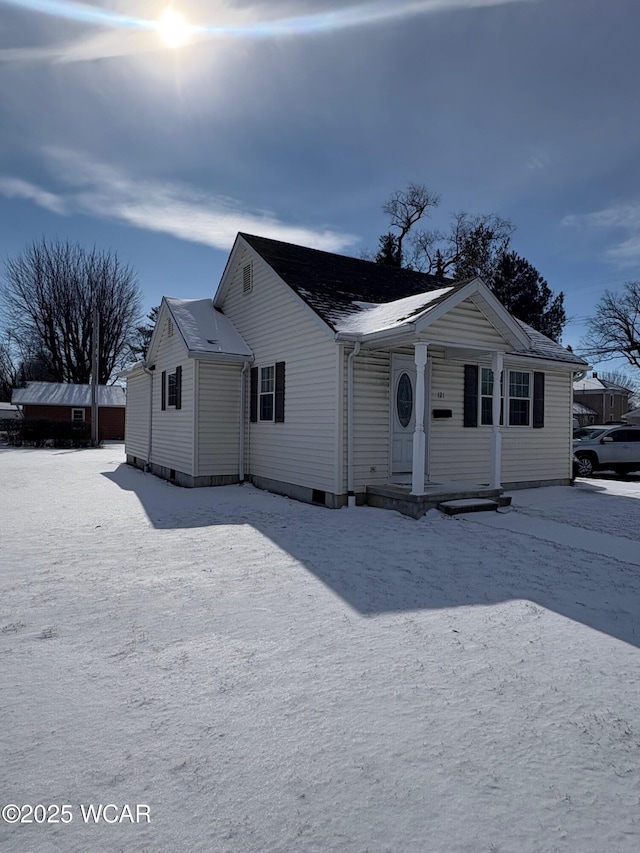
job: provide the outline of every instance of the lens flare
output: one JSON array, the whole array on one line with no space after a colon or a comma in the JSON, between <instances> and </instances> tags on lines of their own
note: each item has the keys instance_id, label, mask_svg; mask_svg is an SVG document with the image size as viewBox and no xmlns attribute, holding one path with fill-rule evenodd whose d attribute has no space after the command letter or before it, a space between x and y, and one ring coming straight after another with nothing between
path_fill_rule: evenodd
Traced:
<instances>
[{"instance_id":1,"label":"lens flare","mask_svg":"<svg viewBox=\"0 0 640 853\"><path fill-rule=\"evenodd\" d=\"M158 31L161 39L166 46L175 49L182 47L188 42L193 29L183 14L169 6L164 12L158 23Z\"/></svg>"}]
</instances>

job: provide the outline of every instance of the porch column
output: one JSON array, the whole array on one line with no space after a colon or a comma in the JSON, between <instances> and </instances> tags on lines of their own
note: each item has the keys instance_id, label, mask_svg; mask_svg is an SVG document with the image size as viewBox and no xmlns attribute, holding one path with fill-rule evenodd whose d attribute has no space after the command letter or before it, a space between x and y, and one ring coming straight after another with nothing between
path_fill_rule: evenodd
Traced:
<instances>
[{"instance_id":1,"label":"porch column","mask_svg":"<svg viewBox=\"0 0 640 853\"><path fill-rule=\"evenodd\" d=\"M425 404L425 369L427 357L427 343L416 343L414 356L416 369L415 404L415 426L413 438L412 483L411 495L425 495L425 475L426 445L424 424Z\"/></svg>"},{"instance_id":2,"label":"porch column","mask_svg":"<svg viewBox=\"0 0 640 853\"><path fill-rule=\"evenodd\" d=\"M493 352L492 357L493 391L492 398L492 444L490 484L492 488L501 488L501 482L502 435L500 422L501 408L503 361L503 352ZM505 410L504 416L508 415Z\"/></svg>"}]
</instances>

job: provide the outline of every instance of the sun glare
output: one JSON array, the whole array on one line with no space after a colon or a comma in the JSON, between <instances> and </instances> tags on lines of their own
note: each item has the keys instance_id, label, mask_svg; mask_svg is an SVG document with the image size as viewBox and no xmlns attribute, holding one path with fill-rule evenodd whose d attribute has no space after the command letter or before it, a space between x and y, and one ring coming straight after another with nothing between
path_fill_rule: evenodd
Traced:
<instances>
[{"instance_id":1,"label":"sun glare","mask_svg":"<svg viewBox=\"0 0 640 853\"><path fill-rule=\"evenodd\" d=\"M185 17L182 13L169 7L164 12L158 23L158 30L160 37L167 47L174 48L179 48L183 46L188 42L192 28Z\"/></svg>"}]
</instances>

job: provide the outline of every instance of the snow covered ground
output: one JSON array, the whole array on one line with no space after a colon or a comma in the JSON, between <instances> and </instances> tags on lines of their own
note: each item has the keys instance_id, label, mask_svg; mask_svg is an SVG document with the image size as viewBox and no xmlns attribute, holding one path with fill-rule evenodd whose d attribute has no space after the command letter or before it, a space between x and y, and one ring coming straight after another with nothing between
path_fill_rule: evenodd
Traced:
<instances>
[{"instance_id":1,"label":"snow covered ground","mask_svg":"<svg viewBox=\"0 0 640 853\"><path fill-rule=\"evenodd\" d=\"M68 804L70 823L0 823L0 853L268 853L342 851L346 853L482 853L623 853L640 850L640 482L582 481L577 487L516 491L511 511L447 517L433 511L419 522L372 508L332 511L301 504L244 486L185 491L125 466L121 444L97 450L73 451L0 449L0 804ZM97 823L84 823L80 807L89 804L118 806ZM151 822L132 823L122 806L148 805Z\"/></svg>"}]
</instances>

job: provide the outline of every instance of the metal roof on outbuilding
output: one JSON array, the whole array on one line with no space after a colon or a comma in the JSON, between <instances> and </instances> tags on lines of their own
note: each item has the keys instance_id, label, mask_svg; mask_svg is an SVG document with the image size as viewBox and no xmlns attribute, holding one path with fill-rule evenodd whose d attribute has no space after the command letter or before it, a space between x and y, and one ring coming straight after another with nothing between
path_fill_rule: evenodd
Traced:
<instances>
[{"instance_id":1,"label":"metal roof on outbuilding","mask_svg":"<svg viewBox=\"0 0 640 853\"><path fill-rule=\"evenodd\" d=\"M82 407L91 406L91 385L42 382L27 382L26 387L14 389L12 395L12 403L22 405L78 406ZM103 407L126 407L126 398L124 388L118 385L106 386L100 385L98 389L98 406Z\"/></svg>"}]
</instances>

